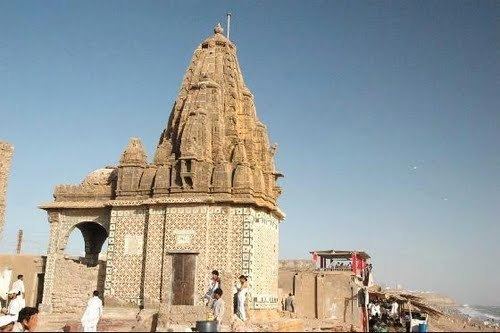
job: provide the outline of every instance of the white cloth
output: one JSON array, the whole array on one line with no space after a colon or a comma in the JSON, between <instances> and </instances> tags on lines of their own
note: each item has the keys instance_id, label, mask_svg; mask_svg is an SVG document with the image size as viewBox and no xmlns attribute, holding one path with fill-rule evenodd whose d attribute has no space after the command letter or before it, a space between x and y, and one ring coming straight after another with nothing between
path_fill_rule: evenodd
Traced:
<instances>
[{"instance_id":1,"label":"white cloth","mask_svg":"<svg viewBox=\"0 0 500 333\"><path fill-rule=\"evenodd\" d=\"M220 298L213 302L212 307L215 322L216 320L217 322L217 331L221 331L223 316L224 318L225 309L225 305L224 301Z\"/></svg>"},{"instance_id":2,"label":"white cloth","mask_svg":"<svg viewBox=\"0 0 500 333\"><path fill-rule=\"evenodd\" d=\"M14 319L17 321L20 310L24 308L25 306L25 302L23 298L19 296L14 299L10 301L8 308L8 314L16 318Z\"/></svg>"},{"instance_id":3,"label":"white cloth","mask_svg":"<svg viewBox=\"0 0 500 333\"><path fill-rule=\"evenodd\" d=\"M16 318L14 316L8 315L4 315L0 316L0 327L2 327L12 323L14 323L16 322Z\"/></svg>"},{"instance_id":4,"label":"white cloth","mask_svg":"<svg viewBox=\"0 0 500 333\"><path fill-rule=\"evenodd\" d=\"M97 326L95 325L83 325L83 331L86 332L97 332Z\"/></svg>"},{"instance_id":5,"label":"white cloth","mask_svg":"<svg viewBox=\"0 0 500 333\"><path fill-rule=\"evenodd\" d=\"M390 313L392 317L396 317L398 314L398 308L399 306L397 302L393 302L391 305L391 311Z\"/></svg>"},{"instance_id":6,"label":"white cloth","mask_svg":"<svg viewBox=\"0 0 500 333\"><path fill-rule=\"evenodd\" d=\"M28 332L23 326L21 323L17 322L16 322L12 330L12 332Z\"/></svg>"},{"instance_id":7,"label":"white cloth","mask_svg":"<svg viewBox=\"0 0 500 333\"><path fill-rule=\"evenodd\" d=\"M103 313L103 308L102 301L98 296L93 296L88 302L87 306L83 315L81 319L81 322L85 332L95 332L98 323ZM90 329L94 329L93 331Z\"/></svg>"},{"instance_id":8,"label":"white cloth","mask_svg":"<svg viewBox=\"0 0 500 333\"><path fill-rule=\"evenodd\" d=\"M248 290L246 287L242 287L244 288L239 289L237 295L237 314L239 318L243 321L246 321L246 315L245 306L246 294Z\"/></svg>"},{"instance_id":9,"label":"white cloth","mask_svg":"<svg viewBox=\"0 0 500 333\"><path fill-rule=\"evenodd\" d=\"M25 293L25 288L24 283L22 280L18 279L12 285L11 289L11 293L13 293L17 294L18 292Z\"/></svg>"},{"instance_id":10,"label":"white cloth","mask_svg":"<svg viewBox=\"0 0 500 333\"><path fill-rule=\"evenodd\" d=\"M1 298L6 301L8 299L7 295L10 289L9 288L11 282L12 274L12 270L7 268L6 268L1 271L0 276L0 298Z\"/></svg>"}]
</instances>

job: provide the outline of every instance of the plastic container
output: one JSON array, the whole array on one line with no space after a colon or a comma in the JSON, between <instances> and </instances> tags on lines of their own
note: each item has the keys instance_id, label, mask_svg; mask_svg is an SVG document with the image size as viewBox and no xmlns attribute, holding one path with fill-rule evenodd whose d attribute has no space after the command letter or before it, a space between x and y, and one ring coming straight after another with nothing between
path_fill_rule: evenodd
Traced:
<instances>
[{"instance_id":1,"label":"plastic container","mask_svg":"<svg viewBox=\"0 0 500 333\"><path fill-rule=\"evenodd\" d=\"M428 332L428 327L427 323L420 323L418 327L418 332Z\"/></svg>"}]
</instances>

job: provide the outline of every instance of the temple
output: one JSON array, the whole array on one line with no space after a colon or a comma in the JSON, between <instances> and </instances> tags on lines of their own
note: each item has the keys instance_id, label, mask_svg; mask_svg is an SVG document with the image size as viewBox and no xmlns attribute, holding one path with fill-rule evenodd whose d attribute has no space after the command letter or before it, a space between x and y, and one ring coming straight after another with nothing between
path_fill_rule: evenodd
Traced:
<instances>
[{"instance_id":1,"label":"temple","mask_svg":"<svg viewBox=\"0 0 500 333\"><path fill-rule=\"evenodd\" d=\"M78 185L60 185L55 188L53 201L40 206L49 213L50 237L46 267L42 307L48 312L65 312L70 304L83 305L89 294L75 295L75 290L81 293L93 288L103 291L105 304L122 306L154 306L201 305L211 270L218 269L228 288L241 273L249 277L251 309L273 309L278 307L278 261L279 225L284 217L276 202L282 190L276 183L281 174L275 170L276 145L270 145L266 127L257 117L252 93L245 84L236 53L236 47L223 33L221 26L217 24L213 34L197 47L186 73L166 127L161 134L152 161L148 159L145 149L139 138L131 138L122 154L118 165L93 171ZM85 258L70 260L64 254L69 235L76 227L81 231L85 242ZM76 281L67 272L79 269L91 282ZM107 240L107 249L102 249Z\"/></svg>"}]
</instances>

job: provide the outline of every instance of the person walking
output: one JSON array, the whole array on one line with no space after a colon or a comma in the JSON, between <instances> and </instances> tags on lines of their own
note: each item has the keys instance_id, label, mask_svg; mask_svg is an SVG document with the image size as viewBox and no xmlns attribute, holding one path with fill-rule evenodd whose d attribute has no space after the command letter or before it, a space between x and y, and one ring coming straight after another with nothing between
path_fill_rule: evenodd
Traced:
<instances>
[{"instance_id":1,"label":"person walking","mask_svg":"<svg viewBox=\"0 0 500 333\"><path fill-rule=\"evenodd\" d=\"M213 297L214 295L214 301L211 306L212 306L212 308L214 319L217 323L217 331L221 333L222 323L223 318L225 311L225 303L222 297L223 292L222 289L218 288L214 291Z\"/></svg>"},{"instance_id":2,"label":"person walking","mask_svg":"<svg viewBox=\"0 0 500 333\"><path fill-rule=\"evenodd\" d=\"M103 314L103 305L102 301L99 297L99 293L97 290L93 292L93 297L89 300L86 308L81 320L84 332L96 332L98 323L101 318Z\"/></svg>"}]
</instances>

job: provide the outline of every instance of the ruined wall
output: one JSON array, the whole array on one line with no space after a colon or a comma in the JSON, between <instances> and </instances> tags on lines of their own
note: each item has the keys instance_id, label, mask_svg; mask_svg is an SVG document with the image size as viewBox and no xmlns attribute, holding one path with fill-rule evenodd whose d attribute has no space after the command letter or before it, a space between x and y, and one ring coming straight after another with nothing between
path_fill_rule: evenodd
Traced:
<instances>
[{"instance_id":1,"label":"ruined wall","mask_svg":"<svg viewBox=\"0 0 500 333\"><path fill-rule=\"evenodd\" d=\"M317 318L317 313L316 309L317 305L316 288L316 273L301 272L294 275L294 279L293 284L294 284L295 304L295 311L300 314L307 318Z\"/></svg>"},{"instance_id":2,"label":"ruined wall","mask_svg":"<svg viewBox=\"0 0 500 333\"><path fill-rule=\"evenodd\" d=\"M361 311L358 305L357 289L352 282L352 274L349 272L330 272L312 271L307 268L303 271L293 269L289 269L295 265L290 265L282 264L279 274L279 288L283 290L283 296L290 291L295 294L295 309L298 314L307 318L328 319L335 319L355 326L361 324Z\"/></svg>"},{"instance_id":3,"label":"ruined wall","mask_svg":"<svg viewBox=\"0 0 500 333\"><path fill-rule=\"evenodd\" d=\"M45 278L43 294L43 304L42 309L49 312L53 311L53 304L64 304L71 294L65 289L72 288L73 283L78 283L77 274L71 277L61 276L61 270L68 269L64 253L69 237L72 232L82 232L85 242L85 248L86 252L94 252L96 245L95 239L101 239L102 235L107 236L109 228L109 209L104 208L102 209L73 209L55 210L49 212L50 234L45 273ZM95 271L95 280L92 276L90 281L94 281L97 287L97 271ZM91 288L91 292L96 289L91 285L85 284L86 289ZM98 226L98 231L94 230L91 226ZM62 281L68 281L69 285L60 283ZM75 230L79 225L83 230ZM95 267L97 261L91 264ZM83 223L87 227L81 227ZM70 293L77 292L76 289ZM85 293L85 297L89 294ZM86 276L86 273L81 272Z\"/></svg>"},{"instance_id":4,"label":"ruined wall","mask_svg":"<svg viewBox=\"0 0 500 333\"><path fill-rule=\"evenodd\" d=\"M7 184L13 152L13 147L7 143L0 141L0 241L2 238L2 234L5 221L6 198L7 190Z\"/></svg>"},{"instance_id":5,"label":"ruined wall","mask_svg":"<svg viewBox=\"0 0 500 333\"><path fill-rule=\"evenodd\" d=\"M351 273L338 272L340 273L321 274L317 276L317 306L318 318L323 319L332 319L341 320L344 322L350 322L358 317L359 308L358 308L356 292L352 287L351 282Z\"/></svg>"},{"instance_id":6,"label":"ruined wall","mask_svg":"<svg viewBox=\"0 0 500 333\"><path fill-rule=\"evenodd\" d=\"M84 258L76 258L62 257L58 259L58 268L55 277L57 286L52 293L52 305L54 313L73 313L82 314L94 290L100 291L101 295L104 289L104 283L106 263L100 260L96 266L88 266Z\"/></svg>"}]
</instances>

